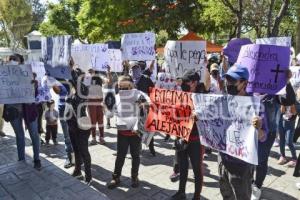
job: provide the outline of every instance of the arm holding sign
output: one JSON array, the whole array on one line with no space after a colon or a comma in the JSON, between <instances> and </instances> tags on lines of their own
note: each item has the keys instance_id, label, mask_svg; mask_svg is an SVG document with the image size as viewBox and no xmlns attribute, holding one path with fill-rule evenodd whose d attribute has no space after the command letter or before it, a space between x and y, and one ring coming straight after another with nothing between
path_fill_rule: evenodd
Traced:
<instances>
[{"instance_id":1,"label":"arm holding sign","mask_svg":"<svg viewBox=\"0 0 300 200\"><path fill-rule=\"evenodd\" d=\"M267 136L265 128L262 117L256 116L252 119L252 125L257 129L258 133L258 139L260 142L264 142L266 140Z\"/></svg>"}]
</instances>

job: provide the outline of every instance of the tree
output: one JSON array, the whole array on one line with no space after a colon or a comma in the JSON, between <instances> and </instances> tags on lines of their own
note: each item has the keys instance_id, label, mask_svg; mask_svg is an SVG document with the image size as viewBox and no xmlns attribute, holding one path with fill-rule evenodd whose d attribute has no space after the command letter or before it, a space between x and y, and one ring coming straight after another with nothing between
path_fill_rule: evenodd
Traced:
<instances>
[{"instance_id":1,"label":"tree","mask_svg":"<svg viewBox=\"0 0 300 200\"><path fill-rule=\"evenodd\" d=\"M296 8L297 23L296 30L296 55L300 53L300 1L297 1Z\"/></svg>"},{"instance_id":2,"label":"tree","mask_svg":"<svg viewBox=\"0 0 300 200\"><path fill-rule=\"evenodd\" d=\"M46 13L46 8L42 3L41 5L40 0L31 0L32 10L32 26L31 31L36 30L38 30L40 25L43 21Z\"/></svg>"},{"instance_id":3,"label":"tree","mask_svg":"<svg viewBox=\"0 0 300 200\"><path fill-rule=\"evenodd\" d=\"M2 41L5 45L10 47L13 49L15 49L23 45L22 42L23 39L25 34L26 34L30 31L32 24L32 12L31 5L29 1L30 0L1 0L0 3L0 26L1 36L3 37Z\"/></svg>"}]
</instances>

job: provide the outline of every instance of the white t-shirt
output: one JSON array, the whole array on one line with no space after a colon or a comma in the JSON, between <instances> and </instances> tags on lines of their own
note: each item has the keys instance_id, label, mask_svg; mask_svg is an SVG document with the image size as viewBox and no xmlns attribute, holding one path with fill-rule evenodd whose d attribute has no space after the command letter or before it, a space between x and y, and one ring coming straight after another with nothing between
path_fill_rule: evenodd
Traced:
<instances>
[{"instance_id":1,"label":"white t-shirt","mask_svg":"<svg viewBox=\"0 0 300 200\"><path fill-rule=\"evenodd\" d=\"M222 90L221 92L218 81L211 76L210 75L211 82L210 93L213 94L222 94Z\"/></svg>"}]
</instances>

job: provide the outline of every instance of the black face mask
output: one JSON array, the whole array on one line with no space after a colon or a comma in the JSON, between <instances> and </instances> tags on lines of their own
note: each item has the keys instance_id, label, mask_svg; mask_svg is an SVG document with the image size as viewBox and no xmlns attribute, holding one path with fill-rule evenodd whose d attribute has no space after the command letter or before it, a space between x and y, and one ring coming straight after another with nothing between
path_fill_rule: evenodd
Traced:
<instances>
[{"instance_id":1,"label":"black face mask","mask_svg":"<svg viewBox=\"0 0 300 200\"><path fill-rule=\"evenodd\" d=\"M226 88L228 94L233 95L237 95L239 92L236 85L227 85Z\"/></svg>"},{"instance_id":2,"label":"black face mask","mask_svg":"<svg viewBox=\"0 0 300 200\"><path fill-rule=\"evenodd\" d=\"M190 90L190 86L188 84L184 83L182 83L181 87L182 91L189 92Z\"/></svg>"},{"instance_id":3,"label":"black face mask","mask_svg":"<svg viewBox=\"0 0 300 200\"><path fill-rule=\"evenodd\" d=\"M219 72L217 71L213 71L212 73L212 77L216 79L218 76Z\"/></svg>"}]
</instances>

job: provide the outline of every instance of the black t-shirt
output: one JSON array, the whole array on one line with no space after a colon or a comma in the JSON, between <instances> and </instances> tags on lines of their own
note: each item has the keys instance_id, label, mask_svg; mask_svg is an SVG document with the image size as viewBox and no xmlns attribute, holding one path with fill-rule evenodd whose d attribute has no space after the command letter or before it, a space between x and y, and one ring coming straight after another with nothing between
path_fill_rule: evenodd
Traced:
<instances>
[{"instance_id":1,"label":"black t-shirt","mask_svg":"<svg viewBox=\"0 0 300 200\"><path fill-rule=\"evenodd\" d=\"M152 87L154 87L154 83L152 81L149 76L143 74L138 82L137 81L136 88L139 90L147 94L148 96L149 94L149 89Z\"/></svg>"},{"instance_id":2,"label":"black t-shirt","mask_svg":"<svg viewBox=\"0 0 300 200\"><path fill-rule=\"evenodd\" d=\"M295 104L296 102L296 95L292 86L291 83L288 83L286 86L286 95L284 96L278 96L278 100L280 105L286 106L290 106Z\"/></svg>"}]
</instances>

